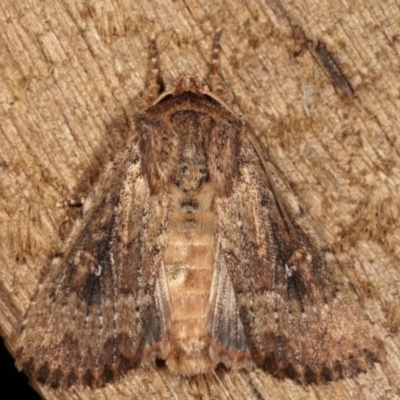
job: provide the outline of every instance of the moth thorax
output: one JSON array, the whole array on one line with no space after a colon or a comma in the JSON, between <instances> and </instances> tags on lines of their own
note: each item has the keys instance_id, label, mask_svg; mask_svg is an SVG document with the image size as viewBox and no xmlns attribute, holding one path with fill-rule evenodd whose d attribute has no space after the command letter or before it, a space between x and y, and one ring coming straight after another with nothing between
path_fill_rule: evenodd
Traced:
<instances>
[{"instance_id":1,"label":"moth thorax","mask_svg":"<svg viewBox=\"0 0 400 400\"><path fill-rule=\"evenodd\" d=\"M209 180L209 175L207 155L207 151L210 133L215 125L214 121L209 115L199 112L191 110L183 110L172 115L171 120L174 129L178 135L180 143L180 152L179 161L173 181L183 192L194 191L198 189Z\"/></svg>"}]
</instances>

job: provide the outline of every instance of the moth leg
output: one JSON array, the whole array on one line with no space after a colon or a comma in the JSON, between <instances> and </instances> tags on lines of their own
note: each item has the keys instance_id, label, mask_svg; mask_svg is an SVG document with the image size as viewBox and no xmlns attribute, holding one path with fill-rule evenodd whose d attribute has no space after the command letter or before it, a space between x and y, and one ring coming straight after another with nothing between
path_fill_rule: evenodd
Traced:
<instances>
[{"instance_id":1,"label":"moth leg","mask_svg":"<svg viewBox=\"0 0 400 400\"><path fill-rule=\"evenodd\" d=\"M209 80L210 81L211 91L216 95L223 101L227 101L229 96L229 91L225 83L221 73L220 57L220 53L221 49L220 42L222 31L223 30L219 29L214 36L214 40L211 60L211 64Z\"/></svg>"},{"instance_id":2,"label":"moth leg","mask_svg":"<svg viewBox=\"0 0 400 400\"><path fill-rule=\"evenodd\" d=\"M144 99L149 106L152 105L159 96L163 88L160 76L159 63L159 56L157 48L156 39L154 35L150 40L150 47L149 51L151 66L149 84L143 96Z\"/></svg>"},{"instance_id":3,"label":"moth leg","mask_svg":"<svg viewBox=\"0 0 400 400\"><path fill-rule=\"evenodd\" d=\"M76 197L72 198L68 198L56 203L56 206L59 208L74 207L82 207L85 201L85 198L83 197Z\"/></svg>"}]
</instances>

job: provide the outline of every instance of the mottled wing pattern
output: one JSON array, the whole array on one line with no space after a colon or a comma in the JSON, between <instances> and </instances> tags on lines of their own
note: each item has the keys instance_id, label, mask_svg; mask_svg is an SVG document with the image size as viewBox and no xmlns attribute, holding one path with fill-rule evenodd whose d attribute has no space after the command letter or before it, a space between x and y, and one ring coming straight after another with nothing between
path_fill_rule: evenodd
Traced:
<instances>
[{"instance_id":1,"label":"mottled wing pattern","mask_svg":"<svg viewBox=\"0 0 400 400\"><path fill-rule=\"evenodd\" d=\"M362 320L362 312L338 292L327 275L321 257L300 228L288 217L275 189L271 178L255 146L246 132L242 130L239 135L240 141L240 153L238 157L238 174L230 195L215 198L215 211L217 220L218 242L217 267L221 276L215 284L220 294L212 297L211 335L217 344L229 348L235 353L245 355L247 349L256 365L279 377L288 377L304 383L334 380L363 371L383 353L381 342L369 334L369 328ZM240 322L235 319L235 314L239 317Z\"/></svg>"},{"instance_id":2,"label":"mottled wing pattern","mask_svg":"<svg viewBox=\"0 0 400 400\"><path fill-rule=\"evenodd\" d=\"M25 328L19 340L17 355L17 365L37 380L55 386L70 386L76 383L82 383L89 386L100 386L138 364L145 344L160 339L162 327L154 314L154 286L161 263L161 245L167 208L165 195L152 196L147 178L143 172L143 163L138 135L134 133L127 145L112 165L108 167L92 197L85 203L81 218L61 253L53 262L48 275L41 286L24 323Z\"/></svg>"},{"instance_id":3,"label":"mottled wing pattern","mask_svg":"<svg viewBox=\"0 0 400 400\"><path fill-rule=\"evenodd\" d=\"M108 168L94 193L85 204L81 218L60 254L55 260L28 313L17 349L17 366L40 382L63 387L81 383L93 387L101 386L139 364L163 358L172 371L189 375L199 373L220 363L238 368L256 364L278 377L287 377L306 383L333 380L363 371L373 362L381 358L383 351L381 342L371 335L358 306L338 291L325 269L321 255L287 211L260 152L241 122L214 93L223 93L217 60L220 34L216 34L214 46L211 75L215 91L206 90L195 75L184 74L145 111L135 116L133 133L125 148ZM153 72L157 88L158 69L155 62Z\"/></svg>"}]
</instances>

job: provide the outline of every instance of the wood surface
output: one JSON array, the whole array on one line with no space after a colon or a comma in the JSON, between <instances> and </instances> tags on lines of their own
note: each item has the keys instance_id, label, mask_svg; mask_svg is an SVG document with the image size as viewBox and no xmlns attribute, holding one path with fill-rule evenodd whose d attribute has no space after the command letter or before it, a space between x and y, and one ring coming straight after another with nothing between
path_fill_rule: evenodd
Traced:
<instances>
[{"instance_id":1,"label":"wood surface","mask_svg":"<svg viewBox=\"0 0 400 400\"><path fill-rule=\"evenodd\" d=\"M243 117L251 131L258 136L268 158L292 189L311 223L325 243L334 250L343 278L348 280L386 349L386 359L365 374L330 384L303 387L289 380L278 380L259 370L238 372L222 370L188 379L176 376L161 368L133 370L124 379L97 391L75 388L64 391L35 386L45 399L362 399L400 399L400 270L399 266L400 250L400 156L400 3L395 1L287 0L186 1L102 0L2 0L0 7L0 333L13 353L24 315L35 292L53 257L70 231L78 211L56 204L72 197L87 196L103 167L122 146L129 133L129 118L145 106L142 96L150 70L148 45L150 36L156 35L164 81L171 84L180 72L195 72L206 81L214 33L219 27L223 29L221 62L224 76L232 92L232 108Z\"/></svg>"}]
</instances>

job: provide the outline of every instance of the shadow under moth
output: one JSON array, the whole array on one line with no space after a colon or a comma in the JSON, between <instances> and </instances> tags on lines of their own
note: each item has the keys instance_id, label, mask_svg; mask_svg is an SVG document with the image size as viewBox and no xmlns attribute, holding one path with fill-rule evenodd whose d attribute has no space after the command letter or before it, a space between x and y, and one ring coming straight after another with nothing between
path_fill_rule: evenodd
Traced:
<instances>
[{"instance_id":1,"label":"shadow under moth","mask_svg":"<svg viewBox=\"0 0 400 400\"><path fill-rule=\"evenodd\" d=\"M154 41L152 80L147 92L149 108L133 117L131 136L123 149L106 169L96 188L85 203L74 229L50 269L29 309L17 347L17 366L38 381L58 388L81 384L97 388L115 379L130 369L163 360L172 372L185 376L204 373L221 364L233 369L259 367L280 378L287 377L302 383L323 382L355 375L380 359L383 353L382 342L373 336L371 328L363 319L360 306L338 290L326 270L321 253L290 214L276 183L276 179L252 135L224 102L226 94L218 62L220 33L216 34L210 74L211 90L204 86L196 75L181 74L172 87L160 92L157 54Z\"/></svg>"}]
</instances>

